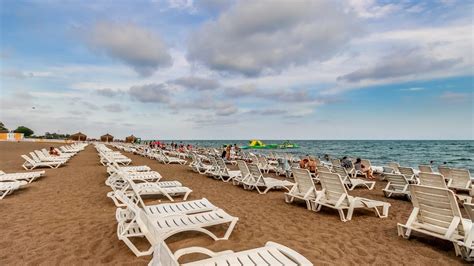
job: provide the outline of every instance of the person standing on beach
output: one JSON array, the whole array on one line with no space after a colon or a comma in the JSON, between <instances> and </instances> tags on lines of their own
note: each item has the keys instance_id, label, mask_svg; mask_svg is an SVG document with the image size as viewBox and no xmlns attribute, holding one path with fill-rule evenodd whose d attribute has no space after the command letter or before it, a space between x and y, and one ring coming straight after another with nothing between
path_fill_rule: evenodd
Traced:
<instances>
[{"instance_id":1,"label":"person standing on beach","mask_svg":"<svg viewBox=\"0 0 474 266\"><path fill-rule=\"evenodd\" d=\"M223 145L223 150L222 151L221 158L223 158L223 160L226 156L226 145Z\"/></svg>"},{"instance_id":2,"label":"person standing on beach","mask_svg":"<svg viewBox=\"0 0 474 266\"><path fill-rule=\"evenodd\" d=\"M226 160L230 160L231 150L231 145L227 145L226 150Z\"/></svg>"}]
</instances>

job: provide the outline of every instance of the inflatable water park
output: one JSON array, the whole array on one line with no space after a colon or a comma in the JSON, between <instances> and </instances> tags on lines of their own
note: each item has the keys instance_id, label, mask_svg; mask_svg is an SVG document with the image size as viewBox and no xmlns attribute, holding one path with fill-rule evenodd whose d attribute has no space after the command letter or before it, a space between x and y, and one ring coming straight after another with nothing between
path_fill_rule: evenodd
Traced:
<instances>
[{"instance_id":1,"label":"inflatable water park","mask_svg":"<svg viewBox=\"0 0 474 266\"><path fill-rule=\"evenodd\" d=\"M259 140L250 140L249 143L249 145L241 147L243 149L288 149L299 148L299 146L297 144L286 141L282 143L278 144L266 144Z\"/></svg>"}]
</instances>

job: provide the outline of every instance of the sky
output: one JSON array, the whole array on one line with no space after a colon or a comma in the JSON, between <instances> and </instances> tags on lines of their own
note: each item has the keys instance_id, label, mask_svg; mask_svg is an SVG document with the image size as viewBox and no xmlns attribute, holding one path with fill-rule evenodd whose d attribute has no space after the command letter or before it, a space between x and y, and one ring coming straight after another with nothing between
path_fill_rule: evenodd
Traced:
<instances>
[{"instance_id":1,"label":"sky","mask_svg":"<svg viewBox=\"0 0 474 266\"><path fill-rule=\"evenodd\" d=\"M0 5L0 120L11 130L21 125L29 127L39 136L45 132L68 133L82 132L95 139L106 132L120 138L133 134L144 139L467 139L474 139L473 49L473 2L461 0L398 1L380 0L250 0L246 1L192 0L81 1L31 0L2 0Z\"/></svg>"}]
</instances>

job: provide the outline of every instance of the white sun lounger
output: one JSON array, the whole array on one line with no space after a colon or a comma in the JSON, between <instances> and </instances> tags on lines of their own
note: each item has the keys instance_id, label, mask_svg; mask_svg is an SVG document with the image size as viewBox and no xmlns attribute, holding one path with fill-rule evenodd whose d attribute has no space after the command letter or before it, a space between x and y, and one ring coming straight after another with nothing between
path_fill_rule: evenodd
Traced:
<instances>
[{"instance_id":1,"label":"white sun lounger","mask_svg":"<svg viewBox=\"0 0 474 266\"><path fill-rule=\"evenodd\" d=\"M472 224L471 220L462 218L460 210L454 194L451 190L447 189L432 187L417 185L410 185L410 190L412 199L413 209L406 224L397 224L398 235L408 239L413 231L441 239L452 241L457 250L457 241L464 241L465 234L471 229Z\"/></svg>"},{"instance_id":2,"label":"white sun lounger","mask_svg":"<svg viewBox=\"0 0 474 266\"><path fill-rule=\"evenodd\" d=\"M400 195L405 196L409 199L410 199L409 182L406 178L405 175L399 174L387 174L389 173L385 174L385 178L388 182L386 186L383 190L385 197L391 197L394 195Z\"/></svg>"},{"instance_id":3,"label":"white sun lounger","mask_svg":"<svg viewBox=\"0 0 474 266\"><path fill-rule=\"evenodd\" d=\"M156 183L137 183L129 178L124 176L123 179L129 183L130 187L137 196L147 195L162 196L168 198L171 202L175 200L171 197L181 195L183 196L183 200L186 200L189 194L193 191L187 187L180 186L178 187L163 187Z\"/></svg>"},{"instance_id":4,"label":"white sun lounger","mask_svg":"<svg viewBox=\"0 0 474 266\"><path fill-rule=\"evenodd\" d=\"M465 169L457 169L454 168L450 169L450 179L447 185L448 185L449 188L461 191L466 191L471 193L472 189L472 181L469 170Z\"/></svg>"},{"instance_id":5,"label":"white sun lounger","mask_svg":"<svg viewBox=\"0 0 474 266\"><path fill-rule=\"evenodd\" d=\"M0 171L0 181L17 181L22 180L26 181L30 183L37 179L45 174L45 171L40 171L21 173L6 173L2 171Z\"/></svg>"},{"instance_id":6,"label":"white sun lounger","mask_svg":"<svg viewBox=\"0 0 474 266\"><path fill-rule=\"evenodd\" d=\"M237 185L244 184L245 181L249 178L250 174L250 172L246 163L242 160L237 160L237 165L241 174L240 176L234 177L232 181L233 183L233 185Z\"/></svg>"},{"instance_id":7,"label":"white sun lounger","mask_svg":"<svg viewBox=\"0 0 474 266\"><path fill-rule=\"evenodd\" d=\"M288 191L294 186L294 183L285 180L281 180L269 177L264 177L260 170L256 164L248 164L248 166L250 173L249 177L243 183L245 188L250 190L254 188L258 191L259 194L265 194L271 189L278 189L282 188ZM260 188L262 187L266 188L262 191Z\"/></svg>"},{"instance_id":8,"label":"white sun lounger","mask_svg":"<svg viewBox=\"0 0 474 266\"><path fill-rule=\"evenodd\" d=\"M57 168L63 164L62 162L37 162L34 160L25 155L21 155L22 158L26 160L25 161L22 166L25 170L32 170L39 167L44 167Z\"/></svg>"},{"instance_id":9,"label":"white sun lounger","mask_svg":"<svg viewBox=\"0 0 474 266\"><path fill-rule=\"evenodd\" d=\"M303 256L294 250L280 244L270 241L266 243L264 247L236 252L229 250L218 252L214 252L205 248L199 247L189 247L178 250L173 254L164 241L159 241L154 247L154 251L153 258L147 266L204 266L227 265L279 265L312 266L313 264ZM209 258L183 264L178 263L179 258L185 255L194 253L203 254L211 258Z\"/></svg>"},{"instance_id":10,"label":"white sun lounger","mask_svg":"<svg viewBox=\"0 0 474 266\"><path fill-rule=\"evenodd\" d=\"M351 178L350 174L345 168L341 166L333 165L332 170L332 172L339 174L342 178L344 182L344 183L349 190L354 190L356 187L363 186L370 190L372 190L374 187L376 183L375 181L368 181L363 179L357 178Z\"/></svg>"},{"instance_id":11,"label":"white sun lounger","mask_svg":"<svg viewBox=\"0 0 474 266\"><path fill-rule=\"evenodd\" d=\"M464 203L463 205L469 218L471 221L471 226L470 230L466 233L464 240L460 240L456 242L455 241L455 246L457 255L461 255L463 259L469 262L470 262L474 261L474 228L473 223L474 225L474 204L470 203Z\"/></svg>"},{"instance_id":12,"label":"white sun lounger","mask_svg":"<svg viewBox=\"0 0 474 266\"><path fill-rule=\"evenodd\" d=\"M219 208L214 205L209 201L205 198L197 200L186 201L182 202L162 203L154 205L145 205L141 199L135 195L131 195L131 196L130 200L135 203L140 203L141 207L145 211L147 215L154 216L159 216L161 217L175 215L188 214L192 214L218 210ZM116 218L118 222L126 220L132 219L132 214L128 209L117 208L116 214ZM129 197L130 195L127 195L121 191L116 191L115 195L117 199L121 202L125 202L124 197Z\"/></svg>"},{"instance_id":13,"label":"white sun lounger","mask_svg":"<svg viewBox=\"0 0 474 266\"><path fill-rule=\"evenodd\" d=\"M228 239L239 219L228 214L224 210L219 209L202 213L190 214L179 214L167 216L152 216L148 215L128 198L125 196L124 201L129 211L133 213L131 220L119 222L117 229L118 238L123 241L132 251L137 256L150 255L153 251L153 246L144 251L139 250L133 243L130 238L137 237L141 237L145 236L152 245L156 243L156 239L165 239L173 235L183 232L194 231L201 232L209 236L215 240L223 240ZM229 224L224 236L220 237L205 228L224 224ZM146 234L152 231L152 235Z\"/></svg>"},{"instance_id":14,"label":"white sun lounger","mask_svg":"<svg viewBox=\"0 0 474 266\"><path fill-rule=\"evenodd\" d=\"M433 171L431 165L419 165L418 167L420 171L421 172L432 173Z\"/></svg>"},{"instance_id":15,"label":"white sun lounger","mask_svg":"<svg viewBox=\"0 0 474 266\"><path fill-rule=\"evenodd\" d=\"M411 183L417 183L417 181L414 169L410 167L403 167L399 166L398 169L399 173L405 176L406 179Z\"/></svg>"},{"instance_id":16,"label":"white sun lounger","mask_svg":"<svg viewBox=\"0 0 474 266\"><path fill-rule=\"evenodd\" d=\"M222 181L227 182L228 182L233 179L240 176L241 175L241 171L237 170L229 170L226 165L224 160L220 158L217 158L216 160L218 167L218 171L215 173Z\"/></svg>"},{"instance_id":17,"label":"white sun lounger","mask_svg":"<svg viewBox=\"0 0 474 266\"><path fill-rule=\"evenodd\" d=\"M364 198L350 196L347 192L344 184L340 176L336 173L320 172L319 176L322 188L322 192L318 192L317 198L313 201L313 210L317 212L324 206L338 210L341 221L345 222L352 219L353 211L357 208L361 208L372 209L379 218L386 218L388 215L389 207L392 206L388 203ZM378 208L382 208L382 214L380 211ZM343 212L347 209L347 215Z\"/></svg>"},{"instance_id":18,"label":"white sun lounger","mask_svg":"<svg viewBox=\"0 0 474 266\"><path fill-rule=\"evenodd\" d=\"M289 192L285 193L285 202L289 203L293 202L295 198L303 200L306 202L307 208L309 210L311 210L311 201L316 199L317 195L317 190L314 183L310 172L306 169L292 168L291 170L293 174L295 181L294 185Z\"/></svg>"},{"instance_id":19,"label":"white sun lounger","mask_svg":"<svg viewBox=\"0 0 474 266\"><path fill-rule=\"evenodd\" d=\"M23 186L27 184L27 182L25 181L14 181L12 182L0 182L0 200L4 198L6 196L10 194L14 191L20 189L22 185Z\"/></svg>"}]
</instances>

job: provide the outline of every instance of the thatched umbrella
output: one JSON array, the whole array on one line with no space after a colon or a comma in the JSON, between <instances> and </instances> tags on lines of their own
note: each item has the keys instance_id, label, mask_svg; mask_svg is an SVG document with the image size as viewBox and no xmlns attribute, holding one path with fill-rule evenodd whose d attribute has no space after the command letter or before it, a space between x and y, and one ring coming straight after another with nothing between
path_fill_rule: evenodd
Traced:
<instances>
[{"instance_id":1,"label":"thatched umbrella","mask_svg":"<svg viewBox=\"0 0 474 266\"><path fill-rule=\"evenodd\" d=\"M87 135L84 134L80 132L77 133L70 136L71 139L77 141L85 141L87 139Z\"/></svg>"},{"instance_id":2,"label":"thatched umbrella","mask_svg":"<svg viewBox=\"0 0 474 266\"><path fill-rule=\"evenodd\" d=\"M111 135L107 133L107 134L104 135L100 137L100 140L103 142L112 142L114 137Z\"/></svg>"},{"instance_id":3,"label":"thatched umbrella","mask_svg":"<svg viewBox=\"0 0 474 266\"><path fill-rule=\"evenodd\" d=\"M132 134L132 135L125 138L125 142L130 143L131 143L135 142L137 138Z\"/></svg>"}]
</instances>

